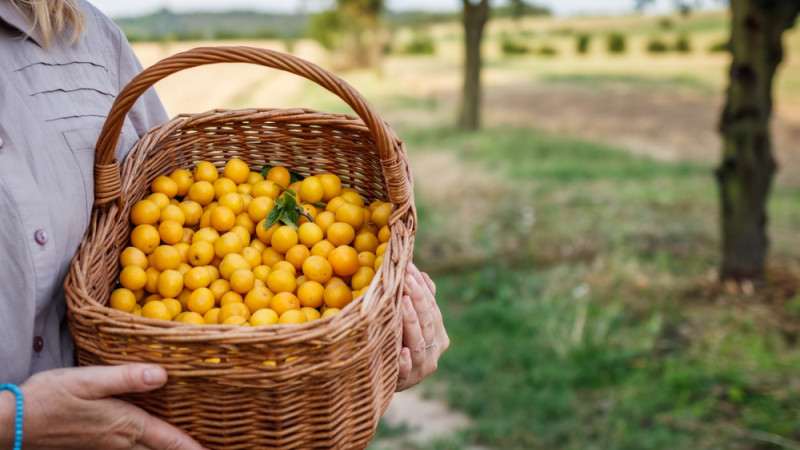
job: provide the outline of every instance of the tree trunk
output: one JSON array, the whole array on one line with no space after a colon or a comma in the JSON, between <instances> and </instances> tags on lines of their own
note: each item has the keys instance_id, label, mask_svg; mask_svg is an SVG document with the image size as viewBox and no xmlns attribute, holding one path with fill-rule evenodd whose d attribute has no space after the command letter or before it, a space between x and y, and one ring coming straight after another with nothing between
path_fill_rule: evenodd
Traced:
<instances>
[{"instance_id":1,"label":"tree trunk","mask_svg":"<svg viewBox=\"0 0 800 450\"><path fill-rule=\"evenodd\" d=\"M488 0L481 0L475 5L469 0L463 0L463 21L465 36L465 49L464 80L461 103L459 110L458 127L463 130L477 130L480 126L481 88L480 74L482 66L481 53L481 45L484 27L489 17L489 7Z\"/></svg>"},{"instance_id":2,"label":"tree trunk","mask_svg":"<svg viewBox=\"0 0 800 450\"><path fill-rule=\"evenodd\" d=\"M769 127L772 106L771 89L775 72L782 58L782 46L781 39L783 32L792 26L800 8L800 3L795 0L731 0L732 24L730 47L732 58L726 104L721 116L720 131L724 141L722 160L716 172L720 190L722 239L721 279L752 280L757 282L763 280L768 243L766 206L776 164L772 154Z\"/></svg>"},{"instance_id":3,"label":"tree trunk","mask_svg":"<svg viewBox=\"0 0 800 450\"><path fill-rule=\"evenodd\" d=\"M349 68L362 68L369 67L369 55L368 48L364 41L364 18L359 3L354 1L343 3L340 7L343 11L345 27L344 45L349 61Z\"/></svg>"}]
</instances>

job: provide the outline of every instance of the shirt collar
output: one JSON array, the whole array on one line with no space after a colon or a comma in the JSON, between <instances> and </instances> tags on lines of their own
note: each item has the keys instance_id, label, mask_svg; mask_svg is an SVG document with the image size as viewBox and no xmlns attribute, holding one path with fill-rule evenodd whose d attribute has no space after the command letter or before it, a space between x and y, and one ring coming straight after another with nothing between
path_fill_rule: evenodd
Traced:
<instances>
[{"instance_id":1,"label":"shirt collar","mask_svg":"<svg viewBox=\"0 0 800 450\"><path fill-rule=\"evenodd\" d=\"M44 39L38 27L33 27L33 21L30 16L13 5L8 1L0 0L0 21L4 22L10 26L17 29L23 37L30 39L40 46L43 46Z\"/></svg>"}]
</instances>

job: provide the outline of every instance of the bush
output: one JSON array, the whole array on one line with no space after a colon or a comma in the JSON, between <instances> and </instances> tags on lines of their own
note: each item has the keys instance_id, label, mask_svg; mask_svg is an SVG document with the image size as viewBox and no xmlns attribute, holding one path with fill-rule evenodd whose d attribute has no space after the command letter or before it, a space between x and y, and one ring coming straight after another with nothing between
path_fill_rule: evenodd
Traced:
<instances>
[{"instance_id":1,"label":"bush","mask_svg":"<svg viewBox=\"0 0 800 450\"><path fill-rule=\"evenodd\" d=\"M508 35L504 34L501 40L501 50L504 55L516 55L525 54L530 52L530 48L527 46L509 37Z\"/></svg>"},{"instance_id":2,"label":"bush","mask_svg":"<svg viewBox=\"0 0 800 450\"><path fill-rule=\"evenodd\" d=\"M678 35L675 45L675 51L682 53L691 53L691 44L689 36L685 34Z\"/></svg>"},{"instance_id":3,"label":"bush","mask_svg":"<svg viewBox=\"0 0 800 450\"><path fill-rule=\"evenodd\" d=\"M713 44L709 47L709 52L714 53L723 52L727 52L729 49L729 42L727 40Z\"/></svg>"},{"instance_id":4,"label":"bush","mask_svg":"<svg viewBox=\"0 0 800 450\"><path fill-rule=\"evenodd\" d=\"M579 54L586 54L588 53L591 37L589 34L581 34L577 36L576 45L576 52Z\"/></svg>"},{"instance_id":5,"label":"bush","mask_svg":"<svg viewBox=\"0 0 800 450\"><path fill-rule=\"evenodd\" d=\"M433 39L428 34L420 32L416 32L410 41L404 45L402 51L407 54L422 54L429 55L435 53L435 45Z\"/></svg>"},{"instance_id":6,"label":"bush","mask_svg":"<svg viewBox=\"0 0 800 450\"><path fill-rule=\"evenodd\" d=\"M126 38L130 43L146 42L154 40L149 34L129 31L125 31Z\"/></svg>"},{"instance_id":7,"label":"bush","mask_svg":"<svg viewBox=\"0 0 800 450\"><path fill-rule=\"evenodd\" d=\"M652 53L666 53L669 49L666 43L661 40L662 39L656 38L652 38L647 44L647 52Z\"/></svg>"},{"instance_id":8,"label":"bush","mask_svg":"<svg viewBox=\"0 0 800 450\"><path fill-rule=\"evenodd\" d=\"M558 52L556 48L550 45L546 44L545 44L538 50L538 54L544 56L556 56Z\"/></svg>"},{"instance_id":9,"label":"bush","mask_svg":"<svg viewBox=\"0 0 800 450\"><path fill-rule=\"evenodd\" d=\"M212 38L215 40L227 40L238 39L242 37L240 33L236 30L230 29L215 29L212 33Z\"/></svg>"},{"instance_id":10,"label":"bush","mask_svg":"<svg viewBox=\"0 0 800 450\"><path fill-rule=\"evenodd\" d=\"M620 54L625 53L626 49L626 35L619 33L612 33L608 36L607 45L609 53L616 54Z\"/></svg>"}]
</instances>

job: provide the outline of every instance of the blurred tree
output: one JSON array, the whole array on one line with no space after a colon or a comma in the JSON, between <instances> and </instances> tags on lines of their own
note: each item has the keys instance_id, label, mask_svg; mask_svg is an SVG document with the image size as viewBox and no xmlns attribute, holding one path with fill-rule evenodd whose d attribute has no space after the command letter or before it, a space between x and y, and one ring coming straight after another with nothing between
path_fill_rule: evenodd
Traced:
<instances>
[{"instance_id":1,"label":"blurred tree","mask_svg":"<svg viewBox=\"0 0 800 450\"><path fill-rule=\"evenodd\" d=\"M515 20L519 20L527 16L535 16L550 15L551 11L547 7L539 6L529 2L528 0L509 0L503 5L499 5L492 7L491 16L497 18L502 18L509 17Z\"/></svg>"},{"instance_id":2,"label":"blurred tree","mask_svg":"<svg viewBox=\"0 0 800 450\"><path fill-rule=\"evenodd\" d=\"M783 57L782 37L785 31L793 27L800 10L800 0L730 0L731 20L731 33L728 47L732 55L730 70L730 81L726 94L726 102L720 118L719 130L724 140L721 165L715 171L720 193L722 243L721 279L763 281L769 242L766 229L768 221L766 207L776 164L772 151L769 129L772 106L772 84L777 69ZM653 0L636 0L638 8ZM688 2L678 0L681 7L686 9Z\"/></svg>"},{"instance_id":3,"label":"blurred tree","mask_svg":"<svg viewBox=\"0 0 800 450\"><path fill-rule=\"evenodd\" d=\"M459 110L458 127L463 130L477 130L480 126L481 90L480 74L482 66L481 45L484 27L489 18L489 0L479 0L476 4L469 0L462 0L463 6L463 14L462 18L465 35L465 50L464 77L461 102Z\"/></svg>"},{"instance_id":4,"label":"blurred tree","mask_svg":"<svg viewBox=\"0 0 800 450\"><path fill-rule=\"evenodd\" d=\"M490 13L489 0L462 0L463 7L462 16L462 22L464 27L465 45L464 76L461 101L458 113L457 125L460 129L470 131L480 129L481 121L481 73L482 65L481 44L485 25L489 19ZM550 15L549 9L528 4L523 0L511 0L510 5L496 11L505 14L508 9L511 17L516 18L526 15Z\"/></svg>"},{"instance_id":5,"label":"blurred tree","mask_svg":"<svg viewBox=\"0 0 800 450\"><path fill-rule=\"evenodd\" d=\"M730 69L730 79L725 106L721 115L720 130L724 140L722 161L716 172L720 190L722 220L723 254L721 272L722 278L763 280L768 245L766 204L776 164L772 152L769 128L772 105L772 86L775 73L783 55L782 38L784 32L793 26L800 9L800 0L730 0L732 16L730 48L733 57Z\"/></svg>"},{"instance_id":6,"label":"blurred tree","mask_svg":"<svg viewBox=\"0 0 800 450\"><path fill-rule=\"evenodd\" d=\"M348 37L348 51L357 67L373 67L380 72L382 49L383 45L380 32L380 15L384 7L384 0L337 0L338 8L348 26L345 27Z\"/></svg>"},{"instance_id":7,"label":"blurred tree","mask_svg":"<svg viewBox=\"0 0 800 450\"><path fill-rule=\"evenodd\" d=\"M510 11L512 18L516 21L518 21L524 17L528 11L529 5L523 0L510 0L509 3Z\"/></svg>"},{"instance_id":8,"label":"blurred tree","mask_svg":"<svg viewBox=\"0 0 800 450\"><path fill-rule=\"evenodd\" d=\"M383 41L380 30L380 17L384 7L384 0L337 0L335 9L319 12L311 18L309 34L328 49L341 52L338 63L343 66L361 68L372 67L380 72L382 60Z\"/></svg>"},{"instance_id":9,"label":"blurred tree","mask_svg":"<svg viewBox=\"0 0 800 450\"><path fill-rule=\"evenodd\" d=\"M309 24L308 35L329 50L334 50L339 46L340 34L343 27L338 14L332 10L322 11L312 16Z\"/></svg>"}]
</instances>

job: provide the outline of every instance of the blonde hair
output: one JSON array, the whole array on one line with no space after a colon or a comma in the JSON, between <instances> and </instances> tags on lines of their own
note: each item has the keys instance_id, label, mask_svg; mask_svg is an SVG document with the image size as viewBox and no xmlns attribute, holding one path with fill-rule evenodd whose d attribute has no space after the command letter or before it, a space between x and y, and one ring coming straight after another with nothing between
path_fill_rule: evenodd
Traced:
<instances>
[{"instance_id":1,"label":"blonde hair","mask_svg":"<svg viewBox=\"0 0 800 450\"><path fill-rule=\"evenodd\" d=\"M45 47L49 48L50 42L53 36L60 34L64 31L67 25L71 25L72 29L71 43L75 43L86 29L86 19L78 4L78 0L9 0L12 4L18 8L28 8L32 13L34 22L33 27L38 28L43 37Z\"/></svg>"}]
</instances>

